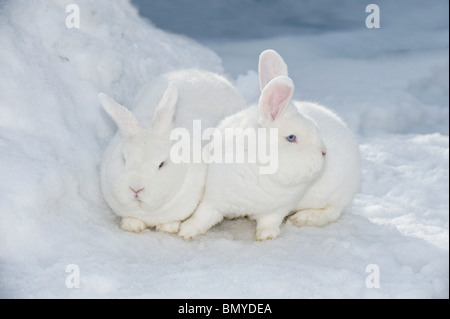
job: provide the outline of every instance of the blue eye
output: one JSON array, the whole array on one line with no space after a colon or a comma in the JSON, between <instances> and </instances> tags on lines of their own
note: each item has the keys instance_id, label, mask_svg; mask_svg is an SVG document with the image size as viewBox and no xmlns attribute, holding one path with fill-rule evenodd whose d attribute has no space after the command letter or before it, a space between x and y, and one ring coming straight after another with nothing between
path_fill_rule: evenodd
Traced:
<instances>
[{"instance_id":1,"label":"blue eye","mask_svg":"<svg viewBox=\"0 0 450 319\"><path fill-rule=\"evenodd\" d=\"M291 142L296 142L296 135L290 135L286 137L286 139L287 141L293 143Z\"/></svg>"}]
</instances>

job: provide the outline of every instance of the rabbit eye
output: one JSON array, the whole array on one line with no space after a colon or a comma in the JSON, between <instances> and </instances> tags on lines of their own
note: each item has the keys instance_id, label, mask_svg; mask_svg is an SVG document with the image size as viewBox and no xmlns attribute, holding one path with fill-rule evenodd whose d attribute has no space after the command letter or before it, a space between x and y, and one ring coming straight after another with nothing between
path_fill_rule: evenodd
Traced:
<instances>
[{"instance_id":1,"label":"rabbit eye","mask_svg":"<svg viewBox=\"0 0 450 319\"><path fill-rule=\"evenodd\" d=\"M297 138L296 139L296 135L290 135L286 137L286 139L287 141L293 143L291 142L296 142Z\"/></svg>"},{"instance_id":2,"label":"rabbit eye","mask_svg":"<svg viewBox=\"0 0 450 319\"><path fill-rule=\"evenodd\" d=\"M160 163L159 168L159 169L163 167L165 164L164 160L163 162Z\"/></svg>"}]
</instances>

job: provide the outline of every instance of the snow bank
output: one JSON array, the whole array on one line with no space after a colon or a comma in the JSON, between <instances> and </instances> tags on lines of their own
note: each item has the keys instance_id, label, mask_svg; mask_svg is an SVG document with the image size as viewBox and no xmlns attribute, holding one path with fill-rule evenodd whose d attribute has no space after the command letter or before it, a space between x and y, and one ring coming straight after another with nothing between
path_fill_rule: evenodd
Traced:
<instances>
[{"instance_id":1,"label":"snow bank","mask_svg":"<svg viewBox=\"0 0 450 319\"><path fill-rule=\"evenodd\" d=\"M220 59L211 51L186 38L162 32L140 18L128 1L77 1L80 12L80 28L67 28L66 20L70 12L65 12L69 1L55 0L51 1L3 1L0 8L0 201L0 259L2 263L2 282L6 265L46 263L59 258L59 252L90 235L89 227L101 227L113 222L100 194L98 175L98 165L105 147L116 128L100 107L97 96L100 91L106 92L129 106L140 86L154 79L163 72L186 67L198 67L221 72ZM1 295L10 295L7 288L2 284Z\"/></svg>"}]
</instances>

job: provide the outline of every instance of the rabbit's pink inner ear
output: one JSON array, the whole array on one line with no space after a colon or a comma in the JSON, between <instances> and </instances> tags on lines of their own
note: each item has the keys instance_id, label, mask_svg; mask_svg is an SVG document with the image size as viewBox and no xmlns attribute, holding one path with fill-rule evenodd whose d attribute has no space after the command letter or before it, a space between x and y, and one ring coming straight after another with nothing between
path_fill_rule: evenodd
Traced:
<instances>
[{"instance_id":1,"label":"rabbit's pink inner ear","mask_svg":"<svg viewBox=\"0 0 450 319\"><path fill-rule=\"evenodd\" d=\"M288 87L278 87L274 94L270 97L269 102L270 106L270 113L271 119L272 121L276 119L282 112L289 102L291 94L292 89Z\"/></svg>"},{"instance_id":2,"label":"rabbit's pink inner ear","mask_svg":"<svg viewBox=\"0 0 450 319\"><path fill-rule=\"evenodd\" d=\"M294 88L292 81L290 78L283 76L279 76L268 83L264 89L261 95L260 102L260 111L262 115L265 119L269 121L273 121L280 117L280 116L288 106L292 96Z\"/></svg>"}]
</instances>

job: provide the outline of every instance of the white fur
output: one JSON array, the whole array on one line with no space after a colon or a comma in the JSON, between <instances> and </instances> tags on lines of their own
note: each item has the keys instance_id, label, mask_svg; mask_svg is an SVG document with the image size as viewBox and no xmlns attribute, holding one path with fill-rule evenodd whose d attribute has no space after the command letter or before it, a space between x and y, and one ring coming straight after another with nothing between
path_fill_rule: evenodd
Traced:
<instances>
[{"instance_id":1,"label":"white fur","mask_svg":"<svg viewBox=\"0 0 450 319\"><path fill-rule=\"evenodd\" d=\"M173 127L184 127L191 131L193 120L201 119L204 127L215 126L220 119L241 109L246 105L243 99L226 79L216 74L197 70L184 70L165 74L154 84L145 86L138 95L133 113L102 93L98 96L105 110L117 124L119 130L105 152L101 167L101 184L104 198L115 214L121 217L121 229L138 233L148 227L156 227L156 230L174 233L178 232L181 221L187 218L196 208L203 192L206 172L206 164L176 164L171 162L169 154L173 142L168 138ZM163 161L163 166L158 168Z\"/></svg>"},{"instance_id":2,"label":"white fur","mask_svg":"<svg viewBox=\"0 0 450 319\"><path fill-rule=\"evenodd\" d=\"M191 217L181 225L179 235L185 239L189 239L206 232L210 227L219 222L225 217L247 216L257 221L256 232L256 238L261 241L279 236L279 227L285 217L294 210L298 202L298 198L306 191L310 183L320 174L325 161L323 155L326 150L315 123L309 118L298 113L294 106L290 101L294 87L292 81L288 77L280 76L270 81L263 90L258 107L251 107L223 120L219 127L222 131L226 128L236 127L247 128L278 128L278 153L279 161L278 170L273 174L264 175L259 173L260 163L233 164L229 163L222 164L214 163L209 164L204 196L198 208ZM292 134L296 135L299 143L289 143L285 137Z\"/></svg>"},{"instance_id":3,"label":"white fur","mask_svg":"<svg viewBox=\"0 0 450 319\"><path fill-rule=\"evenodd\" d=\"M285 136L293 133L298 134L300 148L306 147L310 144L317 146L317 141L322 140L325 146L318 149L326 149L326 158L322 165L320 156L313 156L314 149L304 150L295 159L289 157L280 137L280 160L278 173L271 175L259 175L254 166L222 165L213 164L209 166L204 198L195 213L181 225L179 235L187 240L205 232L224 217L234 217L247 215L257 221L256 238L262 240L274 238L279 235L279 227L284 217L290 215L289 220L296 225L323 226L339 218L344 208L351 202L359 187L361 173L359 148L355 137L339 117L323 106L306 102L292 101L279 124L280 136ZM287 67L284 61L278 53L272 50L266 50L260 55L259 64L260 87L263 95L274 80L288 76ZM222 128L235 126L256 127L258 114L262 112L260 108L251 107L224 120L221 124ZM302 178L300 172L305 172L308 159L321 171Z\"/></svg>"},{"instance_id":4,"label":"white fur","mask_svg":"<svg viewBox=\"0 0 450 319\"><path fill-rule=\"evenodd\" d=\"M293 223L299 226L322 226L335 221L339 218L344 208L351 203L355 195L359 188L361 175L359 147L356 138L339 117L328 109L322 106L312 103L295 101L294 103L300 113L304 114L314 119L318 126L327 148L327 159L323 172L319 177L310 187L307 192L300 200L296 207L295 213L288 219Z\"/></svg>"},{"instance_id":5,"label":"white fur","mask_svg":"<svg viewBox=\"0 0 450 319\"><path fill-rule=\"evenodd\" d=\"M323 226L337 220L346 206L350 204L359 188L361 175L359 146L354 135L337 115L325 107L317 104L300 101L294 101L294 105L301 114L308 116L316 122L327 149L327 155L325 167L321 175L309 188L304 196L300 198L293 215L288 219L293 223L299 226ZM259 74L262 90L265 80L281 75L288 76L287 67L281 56L275 50L267 50L261 53L259 63Z\"/></svg>"}]
</instances>

